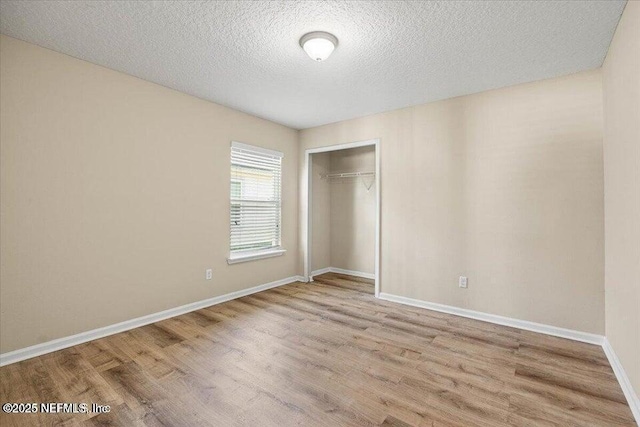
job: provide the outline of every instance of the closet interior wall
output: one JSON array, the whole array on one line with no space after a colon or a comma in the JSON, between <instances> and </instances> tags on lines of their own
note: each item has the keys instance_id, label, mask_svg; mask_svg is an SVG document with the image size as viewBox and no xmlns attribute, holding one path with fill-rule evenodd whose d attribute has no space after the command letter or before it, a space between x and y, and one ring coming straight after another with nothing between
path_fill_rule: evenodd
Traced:
<instances>
[{"instance_id":1,"label":"closet interior wall","mask_svg":"<svg viewBox=\"0 0 640 427\"><path fill-rule=\"evenodd\" d=\"M312 241L311 272L330 267L370 274L375 273L375 176L329 179L326 174L357 172L375 172L375 146L366 146L357 148L312 154L312 229Z\"/></svg>"}]
</instances>

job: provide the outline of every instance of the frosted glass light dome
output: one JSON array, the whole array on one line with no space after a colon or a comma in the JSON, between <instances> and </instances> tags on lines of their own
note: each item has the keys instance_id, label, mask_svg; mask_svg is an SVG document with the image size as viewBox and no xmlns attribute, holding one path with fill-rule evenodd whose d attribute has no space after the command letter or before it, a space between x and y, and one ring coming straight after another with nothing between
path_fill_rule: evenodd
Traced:
<instances>
[{"instance_id":1,"label":"frosted glass light dome","mask_svg":"<svg viewBox=\"0 0 640 427\"><path fill-rule=\"evenodd\" d=\"M318 31L305 34L300 40L300 44L301 46L311 59L318 62L326 60L334 50L338 43L338 39L332 34L325 32Z\"/></svg>"}]
</instances>

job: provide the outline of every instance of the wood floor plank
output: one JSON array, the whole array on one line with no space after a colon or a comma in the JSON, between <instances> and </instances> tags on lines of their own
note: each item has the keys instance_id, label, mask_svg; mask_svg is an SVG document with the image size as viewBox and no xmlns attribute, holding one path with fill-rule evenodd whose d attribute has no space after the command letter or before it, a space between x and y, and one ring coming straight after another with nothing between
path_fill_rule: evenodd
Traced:
<instances>
[{"instance_id":1,"label":"wood floor plank","mask_svg":"<svg viewBox=\"0 0 640 427\"><path fill-rule=\"evenodd\" d=\"M4 402L82 402L112 405L109 413L69 414L0 414L1 426L53 425L88 426L347 426L444 427L493 426L636 426L610 365L600 347L376 299L372 281L333 273L317 276L314 283L295 283L199 310L136 329L0 368L0 399Z\"/></svg>"},{"instance_id":2,"label":"wood floor plank","mask_svg":"<svg viewBox=\"0 0 640 427\"><path fill-rule=\"evenodd\" d=\"M74 347L59 351L41 359L46 373L50 376L51 382L59 397L59 402L72 403L97 403L105 405L116 406L123 403L122 397L116 392L84 357L77 347ZM77 414L73 419L84 420L90 418L92 414Z\"/></svg>"},{"instance_id":3,"label":"wood floor plank","mask_svg":"<svg viewBox=\"0 0 640 427\"><path fill-rule=\"evenodd\" d=\"M82 355L96 370L101 371L123 364L130 360L128 356L117 348L110 345L110 337L105 338L89 342L78 346L78 350Z\"/></svg>"},{"instance_id":4,"label":"wood floor plank","mask_svg":"<svg viewBox=\"0 0 640 427\"><path fill-rule=\"evenodd\" d=\"M510 400L510 407L523 407L523 404L516 404L522 400L512 400L511 397L516 395L530 401L538 403L542 407L551 406L564 413L572 414L571 417L577 420L599 420L600 423L616 425L629 425L629 409L626 403L621 403L601 398L596 398L591 394L559 387L555 385L545 384L529 378L518 376L513 379L506 385Z\"/></svg>"},{"instance_id":5,"label":"wood floor plank","mask_svg":"<svg viewBox=\"0 0 640 427\"><path fill-rule=\"evenodd\" d=\"M516 377L525 377L535 382L554 386L561 389L565 389L589 395L595 398L600 398L616 402L623 403L627 402L620 388L615 382L612 378L609 382L606 378L598 377L592 377L585 375L581 372L572 372L568 367L563 370L552 367L541 362L533 363L529 362L527 365L521 364L517 364L515 373Z\"/></svg>"}]
</instances>

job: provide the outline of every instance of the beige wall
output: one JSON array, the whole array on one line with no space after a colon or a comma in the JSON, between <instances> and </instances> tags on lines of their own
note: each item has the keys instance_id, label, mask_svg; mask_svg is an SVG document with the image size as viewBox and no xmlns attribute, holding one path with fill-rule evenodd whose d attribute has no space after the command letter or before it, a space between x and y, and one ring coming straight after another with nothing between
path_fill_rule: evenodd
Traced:
<instances>
[{"instance_id":1,"label":"beige wall","mask_svg":"<svg viewBox=\"0 0 640 427\"><path fill-rule=\"evenodd\" d=\"M640 2L629 1L618 26L603 67L604 119L605 242L606 329L606 335L622 364L636 392L640 393Z\"/></svg>"},{"instance_id":2,"label":"beige wall","mask_svg":"<svg viewBox=\"0 0 640 427\"><path fill-rule=\"evenodd\" d=\"M330 188L331 203L330 208L330 245L331 267L373 274L375 270L375 241L376 193L374 177L365 177L366 184L371 186L369 191L360 178L351 178L332 181ZM331 169L332 173L361 171L366 172L375 171L375 146L370 146L331 152Z\"/></svg>"},{"instance_id":3,"label":"beige wall","mask_svg":"<svg viewBox=\"0 0 640 427\"><path fill-rule=\"evenodd\" d=\"M382 292L394 294L595 333L604 333L604 263L601 72L597 70L399 110L306 130L300 132L82 61L3 36L0 40L1 273L0 304L0 351L4 352L302 273L303 240L306 216L304 185L304 149L381 137L382 185ZM228 266L229 141L237 140L283 151L283 243L288 252L282 257ZM469 275L469 290L457 288L458 275ZM618 350L628 345L618 338L612 321L612 341ZM612 144L608 153L633 163ZM204 268L214 268L214 280L204 281ZM605 92L608 105L623 102ZM618 304L633 304L622 293ZM616 300L608 287L608 307ZM614 63L608 58L605 80ZM608 210L616 206L607 198Z\"/></svg>"},{"instance_id":4,"label":"beige wall","mask_svg":"<svg viewBox=\"0 0 640 427\"><path fill-rule=\"evenodd\" d=\"M301 184L305 174L303 157L305 149L381 137L381 291L393 294L599 334L604 332L604 261L602 138L602 94L600 69L565 77L526 84L365 117L300 131ZM301 230L306 227L305 191L301 185ZM459 275L469 276L469 289L458 289Z\"/></svg>"},{"instance_id":5,"label":"beige wall","mask_svg":"<svg viewBox=\"0 0 640 427\"><path fill-rule=\"evenodd\" d=\"M298 152L296 131L147 82L4 36L0 40L1 270L0 319L1 353L283 278L297 274L297 195ZM289 252L281 257L230 266L226 264L229 241L229 149L231 139L283 151L283 245ZM205 268L213 268L213 281L204 280Z\"/></svg>"}]
</instances>

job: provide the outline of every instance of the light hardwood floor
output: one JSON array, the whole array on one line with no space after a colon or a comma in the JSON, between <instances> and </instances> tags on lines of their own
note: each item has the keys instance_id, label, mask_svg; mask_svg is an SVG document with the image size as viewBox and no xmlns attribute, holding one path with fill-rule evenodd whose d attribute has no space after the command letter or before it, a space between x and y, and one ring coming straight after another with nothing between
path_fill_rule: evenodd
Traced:
<instances>
[{"instance_id":1,"label":"light hardwood floor","mask_svg":"<svg viewBox=\"0 0 640 427\"><path fill-rule=\"evenodd\" d=\"M43 356L0 368L0 401L5 402L91 402L112 405L109 414L24 415L0 414L0 425L58 425L281 426L556 426L631 426L635 424L620 388L601 348L599 347L374 299L372 281L334 274L319 275L314 284L291 284Z\"/></svg>"}]
</instances>

